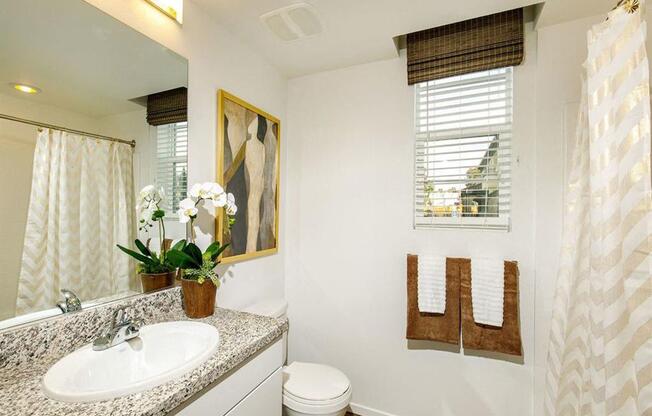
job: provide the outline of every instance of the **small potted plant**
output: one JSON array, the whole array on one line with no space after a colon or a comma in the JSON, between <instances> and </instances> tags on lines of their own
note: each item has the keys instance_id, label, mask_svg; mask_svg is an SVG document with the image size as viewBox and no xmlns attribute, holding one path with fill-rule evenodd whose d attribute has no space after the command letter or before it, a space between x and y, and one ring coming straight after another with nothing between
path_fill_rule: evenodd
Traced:
<instances>
[{"instance_id":1,"label":"small potted plant","mask_svg":"<svg viewBox=\"0 0 652 416\"><path fill-rule=\"evenodd\" d=\"M187 316L191 318L201 318L213 315L215 308L216 291L220 284L219 278L214 269L220 263L219 256L229 245L221 245L218 241L214 242L202 253L201 249L194 243L194 222L198 214L198 206L204 201L211 201L216 209L224 209L229 219L229 226L233 224L237 208L233 194L226 194L220 185L211 182L193 186L188 197L180 202L178 213L180 222L189 224L188 242L184 240L178 243L168 252L167 257L169 262L182 270L182 289L184 300L184 309Z\"/></svg>"},{"instance_id":2,"label":"small potted plant","mask_svg":"<svg viewBox=\"0 0 652 416\"><path fill-rule=\"evenodd\" d=\"M147 232L157 224L159 233L160 247L158 254L149 248L149 239L146 245L141 240L135 239L135 245L138 252L117 244L119 249L139 261L138 270L144 293L149 292L172 286L176 275L176 267L169 263L167 259L167 253L165 239L165 226L164 222L165 212L159 208L164 196L162 189L156 189L153 185L149 185L140 190L137 210L139 217L139 230Z\"/></svg>"}]
</instances>

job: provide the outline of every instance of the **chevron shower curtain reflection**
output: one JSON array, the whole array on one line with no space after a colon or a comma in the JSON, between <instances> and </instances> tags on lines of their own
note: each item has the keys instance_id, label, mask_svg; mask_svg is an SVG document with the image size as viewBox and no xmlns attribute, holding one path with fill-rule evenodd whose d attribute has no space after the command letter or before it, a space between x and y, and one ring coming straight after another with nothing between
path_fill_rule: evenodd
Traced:
<instances>
[{"instance_id":1,"label":"chevron shower curtain reflection","mask_svg":"<svg viewBox=\"0 0 652 416\"><path fill-rule=\"evenodd\" d=\"M651 415L652 411L652 288L650 256L652 229L651 208L649 63L646 54L647 27L642 12L620 8L613 11L606 22L598 25L590 31L582 105L570 176L568 181L564 223L564 242L549 344L546 393L546 414L558 416Z\"/></svg>"},{"instance_id":2,"label":"chevron shower curtain reflection","mask_svg":"<svg viewBox=\"0 0 652 416\"><path fill-rule=\"evenodd\" d=\"M60 289L71 289L83 300L102 298L138 289L129 259L116 250L116 244L129 245L135 237L133 171L133 148L126 144L94 139L45 128L39 132L34 155L32 184L18 288L16 308L18 315L54 307L60 298Z\"/></svg>"}]
</instances>

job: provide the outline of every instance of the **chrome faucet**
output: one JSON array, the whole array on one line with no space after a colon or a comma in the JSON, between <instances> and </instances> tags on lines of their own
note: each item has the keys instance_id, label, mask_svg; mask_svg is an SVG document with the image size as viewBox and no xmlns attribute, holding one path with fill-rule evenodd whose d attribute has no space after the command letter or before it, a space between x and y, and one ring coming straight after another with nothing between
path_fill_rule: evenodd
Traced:
<instances>
[{"instance_id":1,"label":"chrome faucet","mask_svg":"<svg viewBox=\"0 0 652 416\"><path fill-rule=\"evenodd\" d=\"M66 289L61 289L60 291L64 297L64 301L58 302L57 305L61 310L63 314L67 313L82 310L82 305L80 300L75 293L70 290Z\"/></svg>"},{"instance_id":2,"label":"chrome faucet","mask_svg":"<svg viewBox=\"0 0 652 416\"><path fill-rule=\"evenodd\" d=\"M93 349L97 351L104 350L139 336L139 331L143 324L142 320L139 319L131 320L127 318L126 313L124 309L118 309L114 314L113 319L109 327L104 331L100 337L96 338L93 344Z\"/></svg>"}]
</instances>

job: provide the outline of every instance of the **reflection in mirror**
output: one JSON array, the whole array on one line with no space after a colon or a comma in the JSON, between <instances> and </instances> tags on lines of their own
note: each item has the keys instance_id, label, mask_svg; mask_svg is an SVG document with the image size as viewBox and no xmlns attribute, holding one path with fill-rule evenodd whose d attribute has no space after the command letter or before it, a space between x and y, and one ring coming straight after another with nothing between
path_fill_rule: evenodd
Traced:
<instances>
[{"instance_id":1,"label":"reflection in mirror","mask_svg":"<svg viewBox=\"0 0 652 416\"><path fill-rule=\"evenodd\" d=\"M41 318L72 311L174 284L174 275L157 282L146 281L138 275L135 261L118 249L116 245L135 250L134 241L137 237L147 243L154 255L174 239L183 238L185 231L174 217L179 200L185 198L187 182L187 61L183 58L81 0L23 0L3 2L3 12L0 16L0 182L3 201L0 208L0 329ZM162 240L154 227L144 227L136 213L139 191L151 183L164 197L158 207L167 214L161 225L166 227L166 240Z\"/></svg>"}]
</instances>

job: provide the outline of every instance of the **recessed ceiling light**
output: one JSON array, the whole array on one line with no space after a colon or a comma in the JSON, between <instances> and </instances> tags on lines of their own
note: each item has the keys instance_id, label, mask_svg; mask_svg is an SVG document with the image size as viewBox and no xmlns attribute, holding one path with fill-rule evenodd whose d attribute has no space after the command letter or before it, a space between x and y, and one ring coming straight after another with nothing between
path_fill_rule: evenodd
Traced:
<instances>
[{"instance_id":1,"label":"recessed ceiling light","mask_svg":"<svg viewBox=\"0 0 652 416\"><path fill-rule=\"evenodd\" d=\"M151 4L158 9L171 18L175 20L180 24L184 23L183 22L183 0L145 0Z\"/></svg>"},{"instance_id":2,"label":"recessed ceiling light","mask_svg":"<svg viewBox=\"0 0 652 416\"><path fill-rule=\"evenodd\" d=\"M41 92L41 89L38 88L34 86L32 86L25 84L13 83L15 84L10 84L14 87L13 88L24 93L29 94L37 94Z\"/></svg>"}]
</instances>

